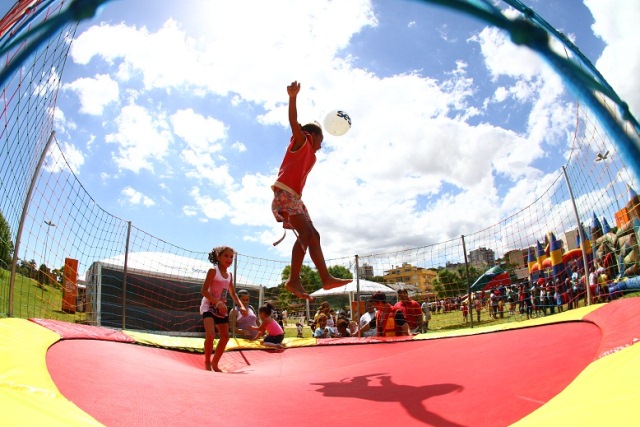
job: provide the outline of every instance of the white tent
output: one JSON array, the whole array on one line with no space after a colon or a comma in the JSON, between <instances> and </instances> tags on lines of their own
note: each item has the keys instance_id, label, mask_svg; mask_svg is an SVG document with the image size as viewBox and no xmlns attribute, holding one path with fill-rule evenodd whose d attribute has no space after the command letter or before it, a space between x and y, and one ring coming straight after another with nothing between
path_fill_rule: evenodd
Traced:
<instances>
[{"instance_id":1,"label":"white tent","mask_svg":"<svg viewBox=\"0 0 640 427\"><path fill-rule=\"evenodd\" d=\"M359 292L363 294L372 294L376 292L382 292L386 294L394 294L397 292L390 287L381 283L360 279L359 279L342 286L328 290L320 289L310 294L313 298L319 297L337 295L344 295L349 294L352 301L353 295L357 293L359 285Z\"/></svg>"},{"instance_id":2,"label":"white tent","mask_svg":"<svg viewBox=\"0 0 640 427\"><path fill-rule=\"evenodd\" d=\"M358 291L362 294L370 295L377 292L382 292L389 295L395 295L396 291L390 287L381 283L361 279L357 279L345 285L328 290L320 289L310 294L314 298L339 295L349 295L349 307L355 310L354 305L355 297ZM394 303L391 299L387 298L387 302Z\"/></svg>"}]
</instances>

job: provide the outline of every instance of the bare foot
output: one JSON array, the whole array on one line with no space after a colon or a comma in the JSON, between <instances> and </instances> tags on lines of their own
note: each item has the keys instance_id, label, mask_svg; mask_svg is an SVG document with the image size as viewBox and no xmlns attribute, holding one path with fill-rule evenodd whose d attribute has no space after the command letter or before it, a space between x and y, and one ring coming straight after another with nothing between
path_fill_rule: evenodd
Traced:
<instances>
[{"instance_id":1,"label":"bare foot","mask_svg":"<svg viewBox=\"0 0 640 427\"><path fill-rule=\"evenodd\" d=\"M302 286L299 281L293 281L290 279L285 283L285 288L299 298L303 299L307 299L313 301L314 298L309 295Z\"/></svg>"},{"instance_id":2,"label":"bare foot","mask_svg":"<svg viewBox=\"0 0 640 427\"><path fill-rule=\"evenodd\" d=\"M212 370L216 372L226 372L220 369L220 368L216 366L214 368L212 365Z\"/></svg>"},{"instance_id":3,"label":"bare foot","mask_svg":"<svg viewBox=\"0 0 640 427\"><path fill-rule=\"evenodd\" d=\"M333 289L338 287L343 286L353 281L351 280L353 279L342 279L331 276L331 277L323 281L322 289L326 290Z\"/></svg>"},{"instance_id":4,"label":"bare foot","mask_svg":"<svg viewBox=\"0 0 640 427\"><path fill-rule=\"evenodd\" d=\"M205 370L212 371L212 367L210 362L205 362Z\"/></svg>"}]
</instances>

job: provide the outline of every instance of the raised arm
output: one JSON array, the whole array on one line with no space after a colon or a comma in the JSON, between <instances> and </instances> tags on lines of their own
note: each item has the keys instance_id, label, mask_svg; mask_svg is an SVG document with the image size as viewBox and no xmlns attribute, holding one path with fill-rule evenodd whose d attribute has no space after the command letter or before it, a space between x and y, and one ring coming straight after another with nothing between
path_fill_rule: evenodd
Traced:
<instances>
[{"instance_id":1,"label":"raised arm","mask_svg":"<svg viewBox=\"0 0 640 427\"><path fill-rule=\"evenodd\" d=\"M289 121L295 143L292 148L293 151L297 151L305 142L306 138L298 121L297 114L297 96L300 90L300 83L294 80L287 88L287 92L289 96L289 104L288 111Z\"/></svg>"}]
</instances>

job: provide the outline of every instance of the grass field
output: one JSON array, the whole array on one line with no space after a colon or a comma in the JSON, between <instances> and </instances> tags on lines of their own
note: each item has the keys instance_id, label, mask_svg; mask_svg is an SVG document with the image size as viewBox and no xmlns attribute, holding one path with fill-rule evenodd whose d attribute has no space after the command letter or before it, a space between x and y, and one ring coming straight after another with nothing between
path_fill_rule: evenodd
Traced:
<instances>
[{"instance_id":1,"label":"grass field","mask_svg":"<svg viewBox=\"0 0 640 427\"><path fill-rule=\"evenodd\" d=\"M62 289L54 286L44 286L40 284L35 280L16 274L14 294L13 317L22 318L42 318L60 320L70 322L81 322L85 320L85 313L78 313L74 314L68 313L62 311ZM0 269L0 317L7 317L9 313L9 282L10 272Z\"/></svg>"}]
</instances>

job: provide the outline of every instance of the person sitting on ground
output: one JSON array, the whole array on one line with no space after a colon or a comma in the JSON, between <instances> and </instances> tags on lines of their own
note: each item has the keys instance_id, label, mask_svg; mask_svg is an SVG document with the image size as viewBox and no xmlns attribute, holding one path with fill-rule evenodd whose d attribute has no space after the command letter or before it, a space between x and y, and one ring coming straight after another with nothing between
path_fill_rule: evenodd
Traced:
<instances>
[{"instance_id":1,"label":"person sitting on ground","mask_svg":"<svg viewBox=\"0 0 640 427\"><path fill-rule=\"evenodd\" d=\"M245 288L237 292L238 297L248 312L243 316L237 304L229 314L230 324L232 329L237 337L251 340L255 339L258 333L257 330L250 328L259 326L258 317L253 307L249 304L250 300L250 294Z\"/></svg>"},{"instance_id":2,"label":"person sitting on ground","mask_svg":"<svg viewBox=\"0 0 640 427\"><path fill-rule=\"evenodd\" d=\"M262 338L262 336L266 334L266 336L260 341L262 345L269 347L273 347L282 349L283 347L284 331L277 321L272 318L273 305L267 301L263 306L259 308L259 314L261 321L261 326L250 328L257 330L257 335L255 339Z\"/></svg>"}]
</instances>

